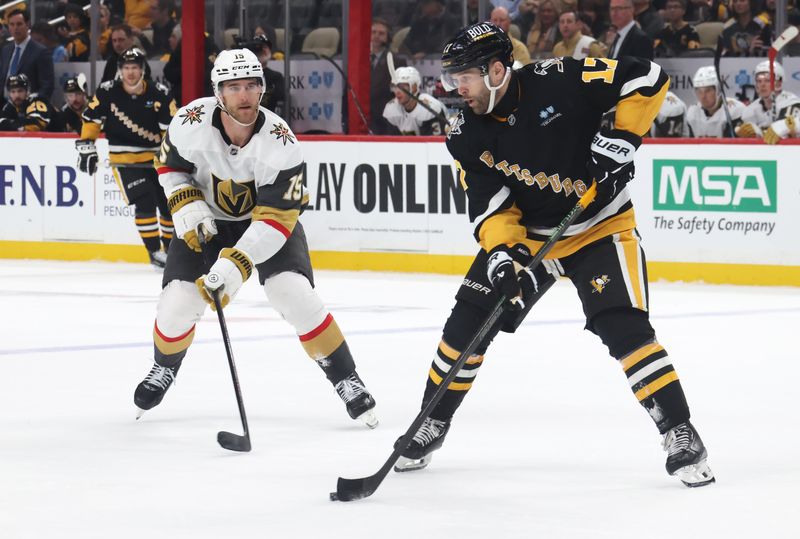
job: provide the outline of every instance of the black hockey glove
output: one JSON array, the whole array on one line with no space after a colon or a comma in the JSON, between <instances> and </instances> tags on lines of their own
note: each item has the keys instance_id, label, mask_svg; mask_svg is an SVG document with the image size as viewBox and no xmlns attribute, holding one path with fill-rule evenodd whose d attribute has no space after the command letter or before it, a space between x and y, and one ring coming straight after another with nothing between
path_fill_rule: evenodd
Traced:
<instances>
[{"instance_id":1,"label":"black hockey glove","mask_svg":"<svg viewBox=\"0 0 800 539\"><path fill-rule=\"evenodd\" d=\"M518 243L512 247L500 245L490 251L487 263L487 275L491 284L496 291L506 297L509 301L508 307L513 310L522 310L526 307L522 298L529 297L538 290L538 284L531 269L526 267L532 258L530 252L526 246Z\"/></svg>"},{"instance_id":2,"label":"black hockey glove","mask_svg":"<svg viewBox=\"0 0 800 539\"><path fill-rule=\"evenodd\" d=\"M595 134L590 148L591 154L586 166L591 178L597 183L597 192L596 201L603 203L610 202L625 186L634 177L634 155L641 143L642 138L630 132L615 129L611 130L602 129Z\"/></svg>"},{"instance_id":3,"label":"black hockey glove","mask_svg":"<svg viewBox=\"0 0 800 539\"><path fill-rule=\"evenodd\" d=\"M0 131L19 131L21 127L20 121L16 118L0 118Z\"/></svg>"},{"instance_id":4,"label":"black hockey glove","mask_svg":"<svg viewBox=\"0 0 800 539\"><path fill-rule=\"evenodd\" d=\"M89 139L80 139L75 141L75 146L79 154L78 165L79 170L92 175L97 171L98 155L94 141Z\"/></svg>"}]
</instances>

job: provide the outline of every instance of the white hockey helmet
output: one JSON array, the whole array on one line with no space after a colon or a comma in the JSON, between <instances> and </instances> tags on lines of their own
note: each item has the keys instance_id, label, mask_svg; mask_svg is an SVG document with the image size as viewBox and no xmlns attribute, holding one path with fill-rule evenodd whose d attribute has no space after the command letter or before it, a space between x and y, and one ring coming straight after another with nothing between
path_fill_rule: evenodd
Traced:
<instances>
[{"instance_id":1,"label":"white hockey helmet","mask_svg":"<svg viewBox=\"0 0 800 539\"><path fill-rule=\"evenodd\" d=\"M714 86L718 91L719 87L719 81L714 66L705 66L698 69L692 80L693 86L695 89L705 87Z\"/></svg>"},{"instance_id":2,"label":"white hockey helmet","mask_svg":"<svg viewBox=\"0 0 800 539\"><path fill-rule=\"evenodd\" d=\"M754 78L757 78L757 75L761 73L765 73L769 74L770 71L769 66L769 60L765 60L756 65L754 72ZM775 61L773 65L774 72L776 81L778 80L782 81L784 77L784 70L782 66L779 62Z\"/></svg>"},{"instance_id":3,"label":"white hockey helmet","mask_svg":"<svg viewBox=\"0 0 800 539\"><path fill-rule=\"evenodd\" d=\"M394 84L405 83L409 85L409 89L413 94L418 94L421 86L421 76L418 70L413 67L400 67L395 69L395 79ZM413 87L415 84L417 88L415 92Z\"/></svg>"},{"instance_id":4,"label":"white hockey helmet","mask_svg":"<svg viewBox=\"0 0 800 539\"><path fill-rule=\"evenodd\" d=\"M211 72L211 80L215 95L219 98L219 88L221 83L232 80L252 78L258 79L263 87L265 83L262 65L254 53L247 49L234 49L220 52L216 59Z\"/></svg>"}]
</instances>

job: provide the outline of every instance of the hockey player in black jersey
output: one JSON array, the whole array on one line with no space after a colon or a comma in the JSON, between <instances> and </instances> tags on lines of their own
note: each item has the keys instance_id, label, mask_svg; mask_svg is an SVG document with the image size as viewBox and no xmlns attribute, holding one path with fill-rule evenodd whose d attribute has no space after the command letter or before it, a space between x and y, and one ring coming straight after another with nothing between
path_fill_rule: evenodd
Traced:
<instances>
[{"instance_id":1,"label":"hockey player in black jersey","mask_svg":"<svg viewBox=\"0 0 800 539\"><path fill-rule=\"evenodd\" d=\"M118 186L126 202L135 206L135 221L140 236L149 254L151 263L158 268L164 268L166 260L166 250L173 235L173 224L165 195L158 182L158 177L153 165L153 160L161 142L162 136L176 110L175 102L165 87L144 77L146 58L141 50L135 47L123 52L118 62L120 78L102 83L84 113L81 138L75 142L79 156L78 167L83 172L94 174L97 168L98 156L94 141L104 132L109 143L109 157Z\"/></svg>"},{"instance_id":2,"label":"hockey player in black jersey","mask_svg":"<svg viewBox=\"0 0 800 539\"><path fill-rule=\"evenodd\" d=\"M631 56L616 60L596 58L553 58L512 71L512 44L504 32L488 22L466 27L445 46L442 59L443 84L457 90L467 106L449 130L447 145L456 162L459 180L468 195L469 215L480 250L459 289L429 374L422 405L428 401L493 307L498 291L510 299L503 316L463 367L395 465L397 471L418 469L430 462L431 452L441 446L454 414L472 385L490 343L499 331L513 332L537 301L561 275L571 279L582 302L587 329L597 335L620 364L635 396L656 424L668 453L666 469L690 487L714 482L703 443L692 423L681 383L665 349L658 342L648 316L648 287L644 254L639 241L630 194L625 185L634 177L634 154L651 125L667 92L669 79L657 64ZM519 271L595 180L598 196L533 272ZM602 114L616 106L615 130L598 131Z\"/></svg>"},{"instance_id":3,"label":"hockey player in black jersey","mask_svg":"<svg viewBox=\"0 0 800 539\"><path fill-rule=\"evenodd\" d=\"M29 93L30 86L28 76L23 74L9 76L6 82L6 88L9 96L0 113L0 131L47 131L52 118L52 109L48 103L34 94Z\"/></svg>"},{"instance_id":4,"label":"hockey player in black jersey","mask_svg":"<svg viewBox=\"0 0 800 539\"><path fill-rule=\"evenodd\" d=\"M63 88L65 99L65 103L55 116L51 126L53 131L60 132L73 132L80 135L82 130L83 120L82 116L88 105L88 96L86 77L82 73L74 77L67 79L64 84Z\"/></svg>"}]
</instances>

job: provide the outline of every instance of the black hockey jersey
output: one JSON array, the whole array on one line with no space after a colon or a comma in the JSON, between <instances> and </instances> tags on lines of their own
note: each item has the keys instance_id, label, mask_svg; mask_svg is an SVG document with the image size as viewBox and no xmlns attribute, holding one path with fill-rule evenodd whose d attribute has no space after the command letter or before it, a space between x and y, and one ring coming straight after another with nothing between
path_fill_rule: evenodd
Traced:
<instances>
[{"instance_id":1,"label":"black hockey jersey","mask_svg":"<svg viewBox=\"0 0 800 539\"><path fill-rule=\"evenodd\" d=\"M595 58L555 58L529 65L513 73L506 93L490 115L477 115L467 108L454 121L448 134L447 147L455 159L460 181L467 194L469 217L475 226L474 236L487 252L500 244L525 243L535 251L592 184L586 166L593 136L598 130L603 113L616 106L616 128L643 136L649 129L668 90L669 78L657 64L637 57L624 57L618 60ZM607 205L591 204L549 254L547 258L559 258L573 253L585 245L607 235L635 228L634 213L628 190L624 190Z\"/></svg>"},{"instance_id":2,"label":"black hockey jersey","mask_svg":"<svg viewBox=\"0 0 800 539\"><path fill-rule=\"evenodd\" d=\"M47 131L53 116L53 112L51 106L45 101L34 95L27 98L19 108L18 108L8 99L0 111L0 131Z\"/></svg>"},{"instance_id":3,"label":"black hockey jersey","mask_svg":"<svg viewBox=\"0 0 800 539\"><path fill-rule=\"evenodd\" d=\"M81 134L83 122L82 115L76 112L66 104L55 114L50 126L50 130L56 132L73 132L79 135Z\"/></svg>"},{"instance_id":4,"label":"black hockey jersey","mask_svg":"<svg viewBox=\"0 0 800 539\"><path fill-rule=\"evenodd\" d=\"M94 140L99 136L100 132L104 132L109 142L109 159L113 165L151 162L162 140L162 134L167 128L176 110L176 105L165 86L149 80L144 81L144 90L142 94L134 95L126 93L121 80L102 82L83 115L84 123L81 132L81 138Z\"/></svg>"}]
</instances>

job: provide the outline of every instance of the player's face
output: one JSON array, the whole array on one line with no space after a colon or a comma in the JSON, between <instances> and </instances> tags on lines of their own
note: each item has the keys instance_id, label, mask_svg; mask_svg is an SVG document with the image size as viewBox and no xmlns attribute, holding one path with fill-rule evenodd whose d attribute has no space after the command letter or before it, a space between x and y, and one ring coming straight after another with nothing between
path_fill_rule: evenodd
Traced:
<instances>
[{"instance_id":1,"label":"player's face","mask_svg":"<svg viewBox=\"0 0 800 539\"><path fill-rule=\"evenodd\" d=\"M756 90L759 97L764 98L771 96L770 83L770 78L769 73L759 73L756 77L755 81ZM775 90L780 91L782 87L782 81L777 78L775 80Z\"/></svg>"},{"instance_id":2,"label":"player's face","mask_svg":"<svg viewBox=\"0 0 800 539\"><path fill-rule=\"evenodd\" d=\"M477 114L484 114L488 109L488 104L490 95L479 69L475 68L470 69L453 74L452 79L455 84L457 92L464 100L465 104L471 108Z\"/></svg>"},{"instance_id":3,"label":"player's face","mask_svg":"<svg viewBox=\"0 0 800 539\"><path fill-rule=\"evenodd\" d=\"M77 112L82 111L85 106L87 101L84 92L66 92L66 100L69 107L73 110Z\"/></svg>"},{"instance_id":4,"label":"player's face","mask_svg":"<svg viewBox=\"0 0 800 539\"><path fill-rule=\"evenodd\" d=\"M122 66L121 71L121 76L124 83L129 86L134 86L138 84L141 80L143 76L143 70L138 64L128 63Z\"/></svg>"},{"instance_id":5,"label":"player's face","mask_svg":"<svg viewBox=\"0 0 800 539\"><path fill-rule=\"evenodd\" d=\"M24 103L28 96L28 91L23 88L14 88L9 91L9 97L14 106L18 107Z\"/></svg>"},{"instance_id":6,"label":"player's face","mask_svg":"<svg viewBox=\"0 0 800 539\"><path fill-rule=\"evenodd\" d=\"M712 109L716 106L717 102L717 89L713 86L695 88L695 93L700 104L703 108L708 110Z\"/></svg>"},{"instance_id":7,"label":"player's face","mask_svg":"<svg viewBox=\"0 0 800 539\"><path fill-rule=\"evenodd\" d=\"M412 98L408 96L407 92L412 92L411 84L406 83L400 83L395 86L391 87L397 101L404 106L410 102Z\"/></svg>"},{"instance_id":8,"label":"player's face","mask_svg":"<svg viewBox=\"0 0 800 539\"><path fill-rule=\"evenodd\" d=\"M222 84L221 91L221 96L225 108L232 117L241 123L248 124L252 122L256 119L258 112L262 89L260 82L255 79L241 79L239 80L227 81Z\"/></svg>"}]
</instances>

